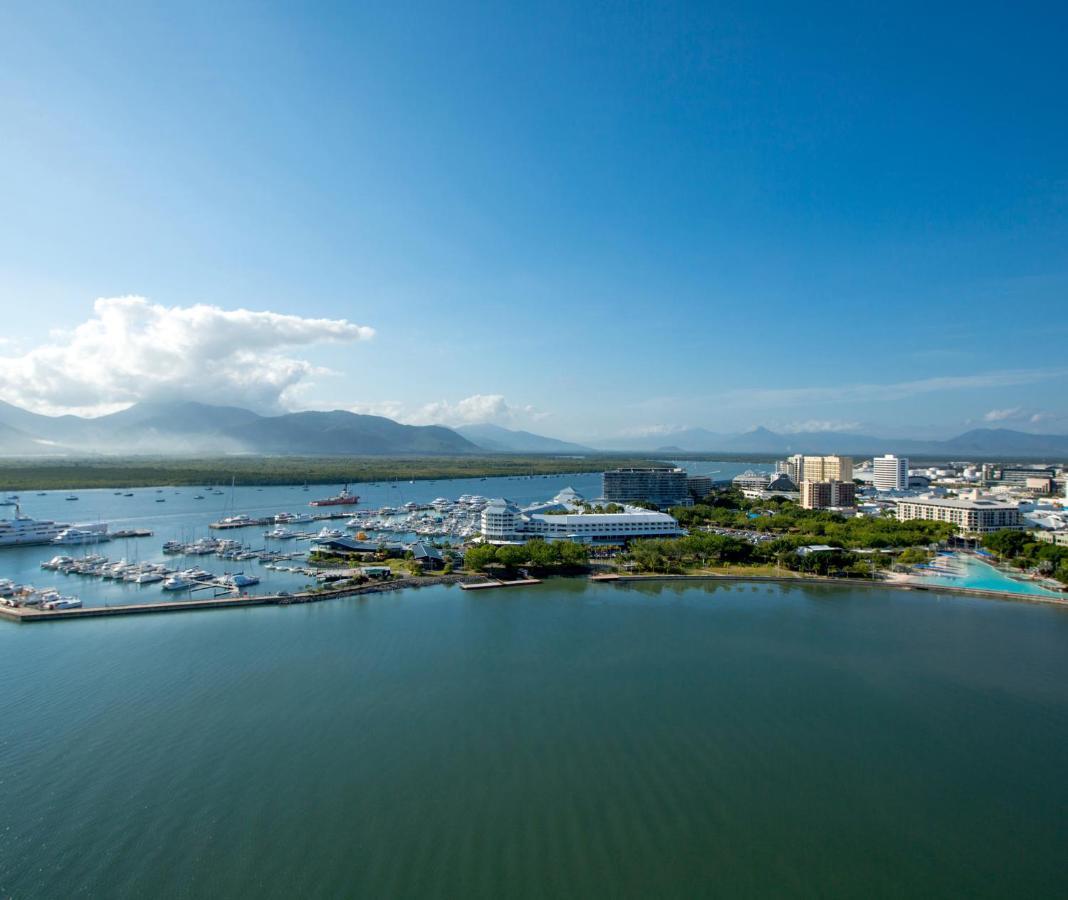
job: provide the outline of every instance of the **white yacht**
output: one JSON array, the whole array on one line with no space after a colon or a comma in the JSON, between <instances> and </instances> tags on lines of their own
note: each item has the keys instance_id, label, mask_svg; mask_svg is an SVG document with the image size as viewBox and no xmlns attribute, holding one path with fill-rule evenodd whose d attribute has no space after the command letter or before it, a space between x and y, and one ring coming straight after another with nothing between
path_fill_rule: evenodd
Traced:
<instances>
[{"instance_id":1,"label":"white yacht","mask_svg":"<svg viewBox=\"0 0 1068 900\"><path fill-rule=\"evenodd\" d=\"M162 589L166 591L180 591L192 588L196 583L195 581L186 579L180 574L175 574L166 579L162 585Z\"/></svg>"},{"instance_id":2,"label":"white yacht","mask_svg":"<svg viewBox=\"0 0 1068 900\"><path fill-rule=\"evenodd\" d=\"M239 572L232 575L225 576L223 580L235 588L240 588L253 585L258 584L260 580L257 576L244 574Z\"/></svg>"},{"instance_id":3,"label":"white yacht","mask_svg":"<svg viewBox=\"0 0 1068 900\"><path fill-rule=\"evenodd\" d=\"M42 607L49 610L57 610L81 608L83 604L79 598L71 596L59 595L41 603Z\"/></svg>"},{"instance_id":4,"label":"white yacht","mask_svg":"<svg viewBox=\"0 0 1068 900\"><path fill-rule=\"evenodd\" d=\"M141 585L160 582L164 580L164 576L156 571L142 571L132 579L133 583Z\"/></svg>"},{"instance_id":5,"label":"white yacht","mask_svg":"<svg viewBox=\"0 0 1068 900\"><path fill-rule=\"evenodd\" d=\"M110 540L111 536L108 532L108 526L105 522L96 524L84 524L65 528L56 535L52 543L62 545L81 545L97 543Z\"/></svg>"},{"instance_id":6,"label":"white yacht","mask_svg":"<svg viewBox=\"0 0 1068 900\"><path fill-rule=\"evenodd\" d=\"M20 506L16 504L16 516L11 519L0 519L0 547L9 546L50 544L60 532L67 528L66 524L57 523L50 520L37 520L22 515Z\"/></svg>"}]
</instances>

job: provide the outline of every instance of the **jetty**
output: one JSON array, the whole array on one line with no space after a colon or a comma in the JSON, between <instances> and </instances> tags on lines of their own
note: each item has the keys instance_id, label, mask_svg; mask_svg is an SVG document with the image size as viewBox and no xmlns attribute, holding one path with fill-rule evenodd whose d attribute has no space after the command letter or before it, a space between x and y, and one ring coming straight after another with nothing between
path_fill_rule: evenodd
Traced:
<instances>
[{"instance_id":1,"label":"jetty","mask_svg":"<svg viewBox=\"0 0 1068 900\"><path fill-rule=\"evenodd\" d=\"M475 583L461 583L461 589L466 590L484 590L509 587L534 585L542 583L540 579L528 578L508 581L494 579Z\"/></svg>"}]
</instances>

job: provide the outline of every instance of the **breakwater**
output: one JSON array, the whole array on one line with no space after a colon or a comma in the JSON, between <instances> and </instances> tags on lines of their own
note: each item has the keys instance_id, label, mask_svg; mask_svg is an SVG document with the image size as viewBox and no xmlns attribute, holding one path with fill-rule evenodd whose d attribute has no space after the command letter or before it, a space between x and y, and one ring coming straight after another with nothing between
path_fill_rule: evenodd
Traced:
<instances>
[{"instance_id":1,"label":"breakwater","mask_svg":"<svg viewBox=\"0 0 1068 900\"><path fill-rule=\"evenodd\" d=\"M35 608L0 606L0 617L22 624L113 616L185 612L263 606L301 604L352 596L447 584L474 585L487 583L488 579L479 576L463 574L423 576L368 583L334 590L285 594L227 597L106 606L84 607L69 609L45 610Z\"/></svg>"}]
</instances>

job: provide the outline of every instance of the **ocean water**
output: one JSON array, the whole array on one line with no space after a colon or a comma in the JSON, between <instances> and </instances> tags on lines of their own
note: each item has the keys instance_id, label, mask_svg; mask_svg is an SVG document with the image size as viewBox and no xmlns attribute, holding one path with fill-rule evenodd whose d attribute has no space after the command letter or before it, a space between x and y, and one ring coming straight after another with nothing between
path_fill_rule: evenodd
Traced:
<instances>
[{"instance_id":1,"label":"ocean water","mask_svg":"<svg viewBox=\"0 0 1068 900\"><path fill-rule=\"evenodd\" d=\"M478 898L609 897L1060 897L1068 880L1068 767L1068 612L1061 608L871 588L682 583L632 587L553 579L538 587L482 592L436 587L305 605L29 625L0 624L0 897L453 897Z\"/></svg>"}]
</instances>

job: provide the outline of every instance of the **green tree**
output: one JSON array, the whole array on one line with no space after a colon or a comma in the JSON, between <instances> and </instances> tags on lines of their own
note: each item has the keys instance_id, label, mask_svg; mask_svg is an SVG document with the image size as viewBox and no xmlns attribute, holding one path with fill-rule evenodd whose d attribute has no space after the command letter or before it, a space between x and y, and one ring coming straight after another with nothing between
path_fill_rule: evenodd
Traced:
<instances>
[{"instance_id":1,"label":"green tree","mask_svg":"<svg viewBox=\"0 0 1068 900\"><path fill-rule=\"evenodd\" d=\"M473 571L485 571L486 567L495 562L496 558L497 548L491 544L479 544L473 546L466 551L464 559L464 563L465 567Z\"/></svg>"}]
</instances>

